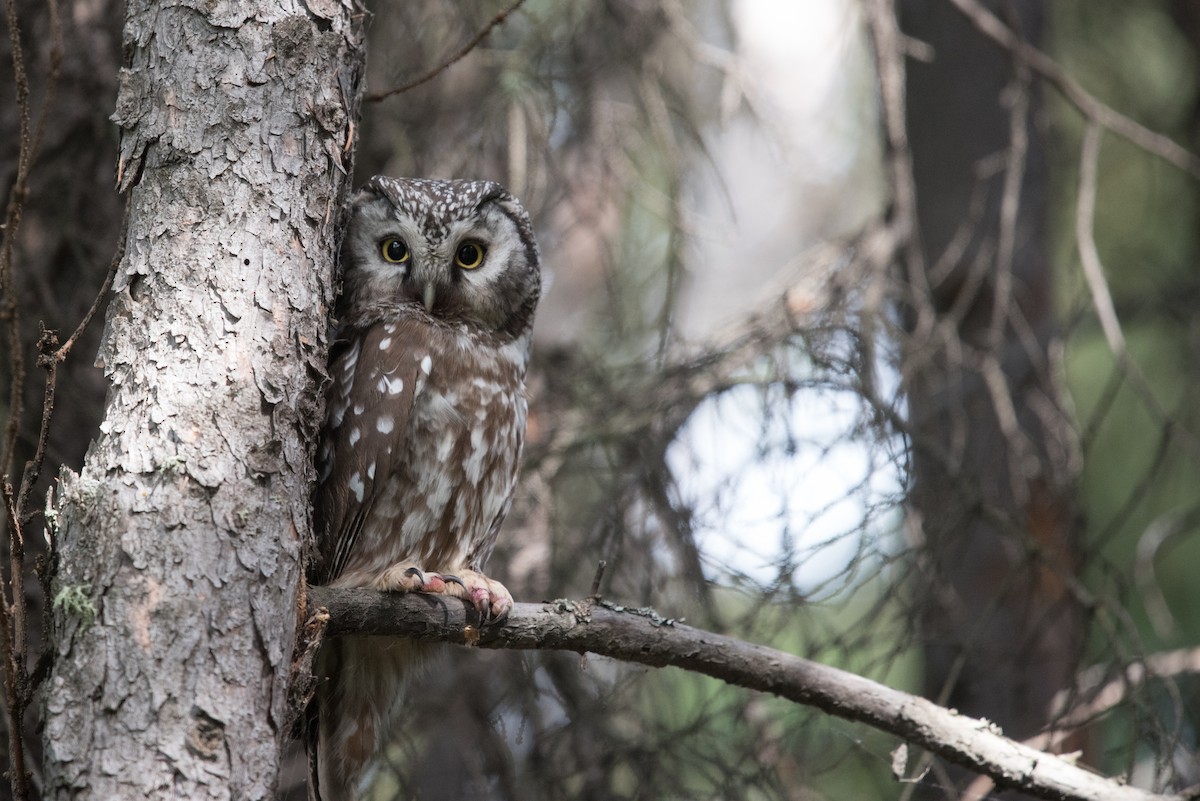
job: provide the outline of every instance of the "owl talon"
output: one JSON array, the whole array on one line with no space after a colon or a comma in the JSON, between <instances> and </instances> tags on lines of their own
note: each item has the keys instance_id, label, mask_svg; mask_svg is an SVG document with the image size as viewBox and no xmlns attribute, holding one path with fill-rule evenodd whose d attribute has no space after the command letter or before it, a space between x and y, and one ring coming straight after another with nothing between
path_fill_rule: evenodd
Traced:
<instances>
[{"instance_id":1,"label":"owl talon","mask_svg":"<svg viewBox=\"0 0 1200 801\"><path fill-rule=\"evenodd\" d=\"M471 604L480 616L481 623L488 624L498 622L507 616L513 605L512 596L502 584L473 570L460 570L453 574L439 574L444 583L443 593L458 597Z\"/></svg>"},{"instance_id":2,"label":"owl talon","mask_svg":"<svg viewBox=\"0 0 1200 801\"><path fill-rule=\"evenodd\" d=\"M459 598L471 604L480 616L482 623L487 624L498 622L507 616L513 605L512 596L502 584L475 571L465 569L450 573L427 571L411 563L402 563L388 568L372 586L378 589L395 592L418 592L428 594L443 594Z\"/></svg>"},{"instance_id":3,"label":"owl talon","mask_svg":"<svg viewBox=\"0 0 1200 801\"><path fill-rule=\"evenodd\" d=\"M461 587L465 590L469 590L467 586L458 576L451 574L440 574L443 581L447 583L452 583Z\"/></svg>"},{"instance_id":4,"label":"owl talon","mask_svg":"<svg viewBox=\"0 0 1200 801\"><path fill-rule=\"evenodd\" d=\"M392 567L382 573L376 581L369 585L377 589L393 592L411 592L440 593L444 591L444 582L440 574L423 570L419 567L410 563L404 563Z\"/></svg>"}]
</instances>

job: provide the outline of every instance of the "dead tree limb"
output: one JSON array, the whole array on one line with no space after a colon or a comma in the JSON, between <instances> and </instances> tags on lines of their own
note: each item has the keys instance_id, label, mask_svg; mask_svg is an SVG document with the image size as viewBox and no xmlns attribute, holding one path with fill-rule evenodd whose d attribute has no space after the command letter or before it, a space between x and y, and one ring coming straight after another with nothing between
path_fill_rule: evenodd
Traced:
<instances>
[{"instance_id":1,"label":"dead tree limb","mask_svg":"<svg viewBox=\"0 0 1200 801\"><path fill-rule=\"evenodd\" d=\"M1095 774L1068 761L1005 738L991 722L968 718L921 698L888 687L858 675L783 652L683 625L649 610L625 608L595 599L517 604L506 622L481 628L477 616L460 601L435 596L310 587L307 596L310 613L327 609L329 617L324 636L355 634L388 635L498 649L555 649L594 654L655 667L672 666L707 675L737 686L766 692L880 729L993 778L999 786L1017 789L1042 798L1081 801L1166 801L1182 797L1156 795Z\"/></svg>"}]
</instances>

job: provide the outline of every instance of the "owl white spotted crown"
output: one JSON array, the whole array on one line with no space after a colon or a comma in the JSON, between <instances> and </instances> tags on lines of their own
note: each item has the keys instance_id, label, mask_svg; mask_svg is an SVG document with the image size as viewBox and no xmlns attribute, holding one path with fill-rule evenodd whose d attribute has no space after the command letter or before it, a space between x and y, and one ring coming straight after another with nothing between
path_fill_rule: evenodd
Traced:
<instances>
[{"instance_id":1,"label":"owl white spotted crown","mask_svg":"<svg viewBox=\"0 0 1200 801\"><path fill-rule=\"evenodd\" d=\"M473 214L485 198L497 197L508 194L499 184L489 181L452 181L428 179L397 179L384 176L375 176L363 187L364 191L374 191L388 200L400 214L418 220L428 235L446 237L448 222Z\"/></svg>"}]
</instances>

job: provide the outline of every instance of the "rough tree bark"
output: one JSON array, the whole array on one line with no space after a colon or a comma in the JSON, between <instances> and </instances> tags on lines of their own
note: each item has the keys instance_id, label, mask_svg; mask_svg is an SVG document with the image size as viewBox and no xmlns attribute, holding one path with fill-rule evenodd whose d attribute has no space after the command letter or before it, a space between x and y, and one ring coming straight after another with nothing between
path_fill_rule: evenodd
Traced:
<instances>
[{"instance_id":1,"label":"rough tree bark","mask_svg":"<svg viewBox=\"0 0 1200 801\"><path fill-rule=\"evenodd\" d=\"M126 59L115 118L122 132L117 179L131 206L125 256L114 287L100 358L111 385L103 425L79 476L63 473L60 491L53 669L45 691L45 798L272 798L275 790L282 734L288 722L287 693L303 544L307 541L311 454L326 354L325 338L338 214L346 187L363 57L361 15L351 0L168 3L129 0L124 35Z\"/></svg>"}]
</instances>

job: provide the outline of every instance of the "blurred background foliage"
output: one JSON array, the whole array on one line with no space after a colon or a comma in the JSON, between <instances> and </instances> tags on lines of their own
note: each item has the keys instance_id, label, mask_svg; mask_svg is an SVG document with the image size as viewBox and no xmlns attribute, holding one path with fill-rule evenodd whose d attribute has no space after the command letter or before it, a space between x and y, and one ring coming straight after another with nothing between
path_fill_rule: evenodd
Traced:
<instances>
[{"instance_id":1,"label":"blurred background foliage","mask_svg":"<svg viewBox=\"0 0 1200 801\"><path fill-rule=\"evenodd\" d=\"M971 460L1008 467L1017 458L1001 443L969 444L995 418L989 404L923 390L918 370L933 365L943 374L925 384L972 386L972 367L919 333L920 304L972 348L974 302L962 286L996 288L990 270L997 156L1011 151L1005 127L988 159L952 145L977 133L950 123L960 95L980 94L1007 115L1014 67L944 0L902 1L902 28L923 43L955 24L960 46L912 44L911 129L922 201L945 196L949 208L919 208L967 231L961 271L924 232L932 295L911 295L916 279L877 239L893 218L865 12L852 0L791 4L734 0L527 0L468 55L420 86L363 105L355 183L375 174L495 178L521 196L536 220L548 281L538 323L526 475L490 569L522 601L589 595L601 561L603 597L827 662L996 720L1017 737L1033 736L1053 715L1040 706L1014 722L955 692L974 683L1001 698L1067 694L1069 709L1094 704L1097 685L1074 680L1029 691L1022 647L987 628L1003 592L971 609L947 572L995 567L1001 584L1052 570L1075 615L1011 616L1010 625L1065 641L1060 670L1117 682L1122 702L1076 733L1086 764L1164 790L1200 784L1196 726L1200 685L1190 673L1126 683L1123 671L1148 655L1200 644L1197 376L1200 212L1196 179L1111 133L1102 139L1095 234L1116 309L1147 394L1108 348L1080 268L1075 229L1083 116L1050 88L1030 93L1030 132L1045 154L1029 161L1021 214L1037 213L1019 246L1042 251L1048 322L1034 362L1051 406L1065 410L1061 459L1029 425L1064 559L1041 559L1019 490L994 496ZM955 772L913 756L906 785L891 778L894 737L700 677L557 653L453 652L423 686L369 798L636 799L954 797ZM38 326L70 329L94 297L118 237L121 201L112 188L115 135L109 122L120 62L120 4L110 0L65 3L63 62L14 257L27 349ZM1195 151L1200 145L1200 15L1189 0L1057 0L1028 35L1102 102ZM367 92L383 94L442 63L508 5L494 0L372 4ZM90 363L101 327L95 325L62 376L51 460L77 469L103 407L104 383ZM17 2L36 102L51 67L49 23L41 0ZM12 184L17 143L15 106L0 103L0 178ZM920 69L929 55L967 65L925 97ZM949 483L921 472L943 433L958 467ZM933 595L978 623L969 637L930 618ZM31 448L41 387L30 380L19 448ZM966 520L996 516L987 545L969 548ZM1028 24L1029 2L987 3L1011 24ZM962 149L976 184L937 172ZM922 119L952 142L923 156ZM299 757L283 780L287 798L304 798ZM1015 653L1014 665L987 670L988 648ZM993 563L995 543L1019 556Z\"/></svg>"},{"instance_id":2,"label":"blurred background foliage","mask_svg":"<svg viewBox=\"0 0 1200 801\"><path fill-rule=\"evenodd\" d=\"M1088 300L1074 249L1071 200L1077 181L1081 117L1056 104L1052 107L1061 151L1057 157L1056 262L1063 274L1059 306L1066 329L1068 375L1085 455L1079 491L1087 522L1085 581L1098 600L1095 627L1089 638L1088 658L1096 664L1127 662L1137 655L1179 648L1195 649L1200 633L1200 589L1191 567L1200 564L1200 451L1197 447L1200 347L1195 309L1200 298L1200 198L1195 180L1116 136L1103 137L1095 235L1132 360L1146 379L1143 391L1109 350ZM1101 21L1093 4L1070 2L1055 8L1054 49L1070 72L1113 107L1195 151L1200 142L1200 11L1188 2L1105 3ZM1103 745L1110 765L1140 766L1143 778L1154 765L1161 775L1175 772L1180 786L1200 781L1196 726L1200 684L1192 674L1149 685L1103 727Z\"/></svg>"}]
</instances>

